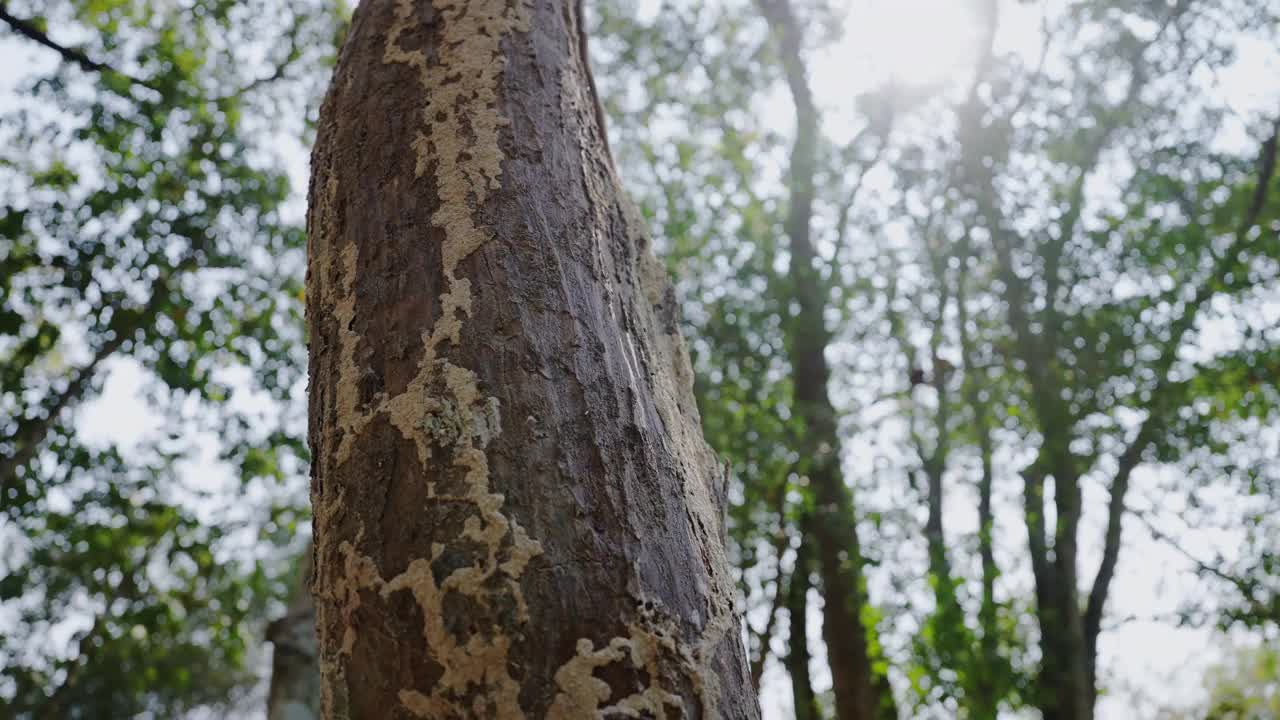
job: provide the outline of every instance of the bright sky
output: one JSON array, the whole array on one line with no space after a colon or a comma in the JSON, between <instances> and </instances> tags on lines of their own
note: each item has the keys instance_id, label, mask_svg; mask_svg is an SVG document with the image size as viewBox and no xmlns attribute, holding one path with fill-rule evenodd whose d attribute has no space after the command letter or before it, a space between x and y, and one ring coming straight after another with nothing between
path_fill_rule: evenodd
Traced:
<instances>
[{"instance_id":1,"label":"bright sky","mask_svg":"<svg viewBox=\"0 0 1280 720\"><path fill-rule=\"evenodd\" d=\"M845 39L834 48L829 59L819 61L815 68L815 81L818 97L838 98L843 85L844 93L860 91L888 78L906 85L923 86L953 80L971 67L978 39L978 28L968 2L941 0L845 0L849 8Z\"/></svg>"}]
</instances>

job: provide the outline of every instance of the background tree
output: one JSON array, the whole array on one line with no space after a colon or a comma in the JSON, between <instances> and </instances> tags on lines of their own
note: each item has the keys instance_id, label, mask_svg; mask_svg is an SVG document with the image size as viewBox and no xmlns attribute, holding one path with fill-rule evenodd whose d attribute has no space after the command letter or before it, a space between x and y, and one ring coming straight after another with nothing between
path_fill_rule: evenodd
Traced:
<instances>
[{"instance_id":1,"label":"background tree","mask_svg":"<svg viewBox=\"0 0 1280 720\"><path fill-rule=\"evenodd\" d=\"M789 180L786 216L781 227L788 241L788 276L792 308L785 324L795 410L800 424L799 463L797 469L812 491L811 536L800 535L802 543L812 538L824 597L823 634L833 678L836 715L849 718L892 718L898 713L886 676L886 667L879 655L875 624L863 574L863 556L853 498L841 468L841 443L837 413L830 396L830 368L825 354L833 339L827 324L833 272L818 253L812 232L820 139L818 108L808 81L803 53L804 31L789 2L762 2L758 4L777 40L779 59L796 112L796 129L787 169ZM844 239L837 237L834 242L838 248Z\"/></svg>"},{"instance_id":2,"label":"background tree","mask_svg":"<svg viewBox=\"0 0 1280 720\"><path fill-rule=\"evenodd\" d=\"M1037 703L1045 717L1091 718L1097 698L1097 644L1118 559L1128 491L1135 470L1145 463L1175 464L1198 452L1215 453L1207 421L1184 412L1231 382L1231 366L1269 364L1270 344L1244 344L1225 352L1206 351L1202 310L1211 299L1224 304L1275 283L1272 273L1244 271L1271 222L1266 199L1274 193L1275 127L1263 138L1254 179L1242 174L1243 158L1196 150L1196 140L1183 139L1176 172L1162 157L1178 122L1193 126L1199 137L1212 137L1218 111L1169 80L1226 51L1216 47L1221 34L1199 35L1217 16L1187 5L1129 10L1104 5L1069 12L1047 43L1068 42L1081 63L1088 57L1123 79L1119 92L1094 74L1027 82L1026 106L1006 109L982 99L978 84L959 110L959 192L971 203L998 269L998 288L1011 331L1006 356L1020 374L1030 412L1019 416L1026 444L1037 448L1033 461L1021 467L1042 656ZM1093 210L1085 186L1108 162L1107 149L1120 136L1128 139L1125 160L1134 164L1128 188L1142 188L1136 198L1120 188L1119 209ZM1106 522L1096 574L1084 581L1080 549L1086 482L1099 481L1107 498ZM1070 108L1085 108L1095 122L1084 128L1029 122L1026 135L1014 128L1013 112L1051 119ZM1029 151L1039 156L1040 187L1020 187L1003 176ZM1275 399L1263 390L1251 403L1220 406L1224 415L1269 413ZM1205 196L1196 175L1207 165L1226 183L1213 197ZM1267 12L1241 15L1234 34L1265 26ZM1158 120L1154 108L1182 107L1171 122ZM1151 210L1185 208L1186 217ZM989 83L1007 82L988 69ZM1031 207L1048 221L1030 221ZM1052 482L1052 516L1045 503Z\"/></svg>"},{"instance_id":3,"label":"background tree","mask_svg":"<svg viewBox=\"0 0 1280 720\"><path fill-rule=\"evenodd\" d=\"M300 517L296 480L306 461L296 396L301 383L300 281L302 230L287 205L289 184L274 146L304 131L307 102L332 46L340 18L329 4L313 2L108 2L0 3L5 65L15 71L0 121L0 466L0 715L24 717L175 716L189 708L238 702L256 686L256 636L289 586L288 549ZM85 414L113 374L136 377L153 414L153 428L125 444L83 432ZM201 472L201 464L217 462L220 472Z\"/></svg>"},{"instance_id":4,"label":"background tree","mask_svg":"<svg viewBox=\"0 0 1280 720\"><path fill-rule=\"evenodd\" d=\"M1270 443L1269 393L1206 371L1204 385L1250 389L1252 419L1193 421L1185 408L1191 396L1158 407L1130 401L1119 376L1135 363L1119 343L1135 334L1155 375L1161 315L1106 297L1101 279L1090 301L1062 301L1054 312L1079 316L1051 337L1041 337L1043 293L1075 292L1117 258L1158 287L1164 246L1192 268L1205 250L1240 230L1243 214L1201 227L1190 242L1169 211L1112 257L1118 239L1098 243L1098 223L1119 204L1149 208L1166 191L1196 186L1172 163L1160 182L1126 194L1129 173L1148 162L1127 151L1136 138L1160 137L1184 159L1202 162L1218 202L1240 202L1257 188L1258 151L1268 136L1272 115L1254 121L1254 142L1222 149L1219 138L1239 130L1207 68L1228 72L1236 49L1268 35L1272 14L1252 3L1139 8L1097 2L1041 18L1045 41L1035 55L989 50L1013 5L973 4L975 69L952 89L898 85L861 96L853 127L893 128L888 146L850 144L844 153L820 142L817 157L838 167L816 182L815 226L845 242L818 241L831 286L833 398L847 398L841 434L867 469L868 446L887 463L852 484L873 486L863 516L895 563L886 569L896 591L880 598L900 629L920 618L915 639L884 638L926 713L945 705L979 717L1025 702L1054 705L1026 684L1029 674L1078 679L1091 697L1093 656L1116 558L1108 556L1108 528L1121 524L1107 487L1116 478L1143 477L1143 503L1193 503L1197 524L1176 529L1192 536L1216 526L1254 538L1237 561L1260 569L1270 525L1254 513L1271 505L1273 466L1256 454ZM764 82L752 93L731 95L732 79L748 71L775 83L778 77L743 11L684 13L671 4L626 34L610 79L638 66L641 79L613 89L625 166L659 190L644 197L680 270L706 284L684 280L702 405L713 443L732 458L744 485L732 528L761 652L777 627L798 517L787 475L801 459L788 386L789 358L779 356L792 289L778 279L790 261L778 235L752 227L782 226L780 193L793 179L777 136L786 125L760 126L735 109L779 106ZM1124 397L1052 428L1069 447L1063 457L1084 451L1079 512L1021 510L1027 452L1044 442L1028 378L1040 372L1018 349L1069 357L1041 388ZM1080 605L1080 629L1060 633L1078 670L1038 668L1043 626L1053 634L1076 600L1053 578L1056 596L1037 613L1032 556L1063 576L1107 566L1092 605ZM1152 446L1183 443L1195 452L1127 457L1128 468L1106 480L1136 431L1131 410L1155 415ZM1009 280L983 207L1001 209L1020 244L1012 254L1019 284ZM1269 580L1241 586L1214 562L1199 571L1240 597L1256 611L1267 607ZM876 486L920 492L921 512L886 513L876 506ZM1255 301L1275 291L1270 275L1253 273L1251 298L1232 314L1255 324L1267 314ZM870 164L872 191L846 205L822 195L857 182ZM1029 522L1064 538L1059 559L1052 543L1023 550ZM1062 469L1064 493L1047 472L1045 498L1072 506L1075 481ZM1258 253L1274 253L1274 231L1266 217L1251 225ZM1247 427L1263 434L1248 448L1204 441L1202 431L1244 439ZM1030 341L1011 332L1010 309L1026 303ZM1265 367L1269 346L1257 326L1249 366ZM1227 477L1233 492L1206 502L1203 483ZM925 563L932 603L921 600L915 562ZM983 195L969 180L987 164L994 179ZM1195 328L1180 339L1180 354L1205 343ZM944 532L943 517L973 522L971 531ZM891 189L868 161L879 157L890 171ZM654 39L663 51L651 59L636 46ZM604 19L607 28L634 28L620 14ZM800 15L824 18L822 6L803 4ZM665 80L693 92L667 98ZM819 52L831 37L815 35L807 52ZM1163 120L1158 108L1180 108L1176 120ZM635 100L638 86L650 90L649 104ZM1098 481L1102 502L1086 509ZM919 540L897 541L895 525ZM1198 72L1204 84L1177 81ZM1191 287L1213 270L1203 264ZM903 473L889 483L880 468ZM1101 355L1113 375L1098 373Z\"/></svg>"}]
</instances>

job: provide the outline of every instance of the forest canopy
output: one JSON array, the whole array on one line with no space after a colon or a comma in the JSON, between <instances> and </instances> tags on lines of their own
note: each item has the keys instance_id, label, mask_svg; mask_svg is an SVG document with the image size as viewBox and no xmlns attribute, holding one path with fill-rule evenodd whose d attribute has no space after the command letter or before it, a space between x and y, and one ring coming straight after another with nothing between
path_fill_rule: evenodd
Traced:
<instances>
[{"instance_id":1,"label":"forest canopy","mask_svg":"<svg viewBox=\"0 0 1280 720\"><path fill-rule=\"evenodd\" d=\"M587 4L593 74L616 173L639 209L674 285L703 430L727 473L727 532L752 679L766 718L1264 718L1280 714L1280 102L1280 6L1270 0L937 0L607 0ZM307 151L352 9L339 0L0 0L0 210L0 717L287 717L319 717L306 575L309 542L304 216Z\"/></svg>"}]
</instances>

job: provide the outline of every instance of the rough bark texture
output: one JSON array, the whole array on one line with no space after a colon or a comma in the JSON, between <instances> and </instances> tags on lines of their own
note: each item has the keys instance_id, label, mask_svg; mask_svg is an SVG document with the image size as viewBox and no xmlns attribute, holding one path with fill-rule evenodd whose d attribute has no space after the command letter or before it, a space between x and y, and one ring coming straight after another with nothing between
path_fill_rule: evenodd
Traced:
<instances>
[{"instance_id":1,"label":"rough bark texture","mask_svg":"<svg viewBox=\"0 0 1280 720\"><path fill-rule=\"evenodd\" d=\"M308 282L316 602L324 715L328 718L555 718L618 717L757 718L723 542L723 474L702 438L672 289L618 183L607 151L582 46L580 12L571 1L367 0L358 7L321 115L312 169Z\"/></svg>"}]
</instances>

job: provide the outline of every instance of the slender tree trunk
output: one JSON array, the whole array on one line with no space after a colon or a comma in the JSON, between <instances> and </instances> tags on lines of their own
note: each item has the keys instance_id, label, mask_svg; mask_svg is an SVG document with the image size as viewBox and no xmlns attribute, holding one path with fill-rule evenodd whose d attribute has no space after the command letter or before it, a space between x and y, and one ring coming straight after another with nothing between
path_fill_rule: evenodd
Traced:
<instances>
[{"instance_id":1,"label":"slender tree trunk","mask_svg":"<svg viewBox=\"0 0 1280 720\"><path fill-rule=\"evenodd\" d=\"M795 720L821 720L822 716L812 684L810 669L811 657L807 640L807 617L808 609L807 596L810 588L811 552L807 543L803 538L796 555L794 567L787 587L786 602L789 629L788 650L785 662L791 682Z\"/></svg>"},{"instance_id":2,"label":"slender tree trunk","mask_svg":"<svg viewBox=\"0 0 1280 720\"><path fill-rule=\"evenodd\" d=\"M965 612L957 592L957 583L949 560L947 540L944 524L945 508L944 476L949 457L950 409L953 400L948 396L947 375L942 369L938 354L941 341L942 316L948 303L947 291L944 286L931 342L932 376L931 383L936 393L938 407L934 418L936 445L931 455L922 447L918 448L923 461L922 474L925 480L927 512L925 530L930 578L936 605L935 644L940 659L945 667L963 670L964 682L970 683L975 656L974 639L965 621ZM946 270L935 265L934 272L941 285L945 285ZM962 701L967 709L974 698L967 692Z\"/></svg>"},{"instance_id":3,"label":"slender tree trunk","mask_svg":"<svg viewBox=\"0 0 1280 720\"><path fill-rule=\"evenodd\" d=\"M723 474L701 435L673 291L614 175L584 52L581 9L566 0L368 0L358 6L320 120L312 172L307 302L310 333L316 607L325 718L419 717L574 718L605 716L757 718L723 539Z\"/></svg>"},{"instance_id":4,"label":"slender tree trunk","mask_svg":"<svg viewBox=\"0 0 1280 720\"><path fill-rule=\"evenodd\" d=\"M977 676L969 704L972 720L996 720L1000 701L1008 685L1000 679L1007 676L1004 660L1000 657L998 619L994 588L999 571L994 554L994 514L992 505L994 476L993 459L994 453L989 405L989 401L984 400L976 369L977 361L973 341L968 329L969 322L968 299L963 269L957 294L958 323L961 345L965 399L974 414L974 423L981 460L981 476L978 483L979 504L978 509L978 543L981 566L982 588L978 619L980 637L976 664Z\"/></svg>"},{"instance_id":5,"label":"slender tree trunk","mask_svg":"<svg viewBox=\"0 0 1280 720\"><path fill-rule=\"evenodd\" d=\"M786 600L785 586L788 581L782 566L782 562L789 539L784 526L780 530L772 548L778 565L774 581L774 596L771 602L765 626L756 639L756 655L751 659L750 674L753 691L759 694L761 679L770 654L770 648L777 619ZM779 510L780 521L785 524L785 510Z\"/></svg>"},{"instance_id":6,"label":"slender tree trunk","mask_svg":"<svg viewBox=\"0 0 1280 720\"><path fill-rule=\"evenodd\" d=\"M786 78L796 108L797 132L789 163L789 206L784 228L790 244L790 278L800 310L790 323L790 352L797 413L805 428L804 469L812 485L816 507L813 520L813 534L825 603L823 633L831 669L838 716L843 720L870 720L874 718L896 718L897 714L885 677L874 674L868 644L868 630L861 621L862 609L867 602L852 494L840 468L841 449L835 409L828 394L829 369L824 354L831 337L825 326L826 284L813 266L817 256L811 237L818 140L818 115L801 56L801 30L786 0L758 0L758 4L777 36Z\"/></svg>"},{"instance_id":7,"label":"slender tree trunk","mask_svg":"<svg viewBox=\"0 0 1280 720\"><path fill-rule=\"evenodd\" d=\"M994 241L1000 276L1005 285L1008 320L1015 332L1015 343L1019 357L1026 364L1033 408L1045 438L1036 461L1025 473L1025 520L1028 531L1040 629L1042 656L1037 703L1047 720L1092 720L1092 706L1078 578L1078 530L1082 512L1080 479L1069 447L1072 422L1052 377L1050 352L1031 330L1025 282L1016 274L1012 257L1015 239L1006 228L998 207L990 170L985 168L976 173L982 180L978 209L988 221ZM1051 477L1053 481L1057 520L1051 534L1045 525L1045 483Z\"/></svg>"},{"instance_id":8,"label":"slender tree trunk","mask_svg":"<svg viewBox=\"0 0 1280 720\"><path fill-rule=\"evenodd\" d=\"M1042 658L1034 701L1046 720L1092 720L1092 706L1085 653L1083 618L1079 600L1077 546L1082 496L1074 459L1069 450L1072 420L1054 379L1052 348L1032 330L1030 291L1025 280L1016 273L1014 255L1019 239L1008 227L999 204L993 169L1006 161L1008 149L988 137L991 130L979 123L983 110L975 90L962 112L963 176L992 240L999 278L1003 283L1007 319L1014 333L1015 354L1025 364L1032 406L1045 438L1034 463L1024 471L1024 522L1027 528L1036 599ZM1045 525L1045 486L1052 478L1057 521L1052 531Z\"/></svg>"},{"instance_id":9,"label":"slender tree trunk","mask_svg":"<svg viewBox=\"0 0 1280 720\"><path fill-rule=\"evenodd\" d=\"M308 588L311 572L310 549L301 566L297 585L290 598L286 615L272 622L267 629L266 638L273 646L271 682L267 702L267 720L315 720L320 717L320 683L315 626L315 608Z\"/></svg>"}]
</instances>

